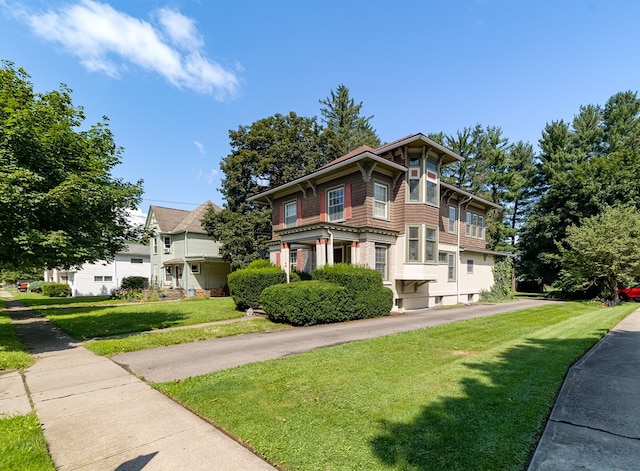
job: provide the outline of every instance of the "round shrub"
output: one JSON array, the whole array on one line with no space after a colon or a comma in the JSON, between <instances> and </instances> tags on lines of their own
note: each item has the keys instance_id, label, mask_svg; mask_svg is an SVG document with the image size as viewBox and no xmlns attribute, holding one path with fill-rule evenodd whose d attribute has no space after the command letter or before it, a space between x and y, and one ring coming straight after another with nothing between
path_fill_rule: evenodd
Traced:
<instances>
[{"instance_id":1,"label":"round shrub","mask_svg":"<svg viewBox=\"0 0 640 471\"><path fill-rule=\"evenodd\" d=\"M46 296L53 297L67 297L71 296L71 288L68 284L60 283L43 283L42 288L42 294Z\"/></svg>"},{"instance_id":2,"label":"round shrub","mask_svg":"<svg viewBox=\"0 0 640 471\"><path fill-rule=\"evenodd\" d=\"M317 281L303 281L271 286L264 289L261 296L260 301L270 320L274 322L286 323L296 326L304 326L347 321L349 317L351 298L344 287L329 282Z\"/></svg>"},{"instance_id":3,"label":"round shrub","mask_svg":"<svg viewBox=\"0 0 640 471\"><path fill-rule=\"evenodd\" d=\"M138 276L130 276L122 279L120 290L136 290L141 291L148 287L148 280L146 277Z\"/></svg>"},{"instance_id":4,"label":"round shrub","mask_svg":"<svg viewBox=\"0 0 640 471\"><path fill-rule=\"evenodd\" d=\"M257 259L252 261L248 264L246 268L252 269L269 268L273 267L274 265L267 259Z\"/></svg>"},{"instance_id":5,"label":"round shrub","mask_svg":"<svg viewBox=\"0 0 640 471\"><path fill-rule=\"evenodd\" d=\"M241 269L231 273L228 276L228 284L230 293L234 300L238 309L243 310L250 308L254 309L260 307L260 296L263 290L270 286L286 282L286 273L278 267L270 266L267 268L251 268Z\"/></svg>"}]
</instances>

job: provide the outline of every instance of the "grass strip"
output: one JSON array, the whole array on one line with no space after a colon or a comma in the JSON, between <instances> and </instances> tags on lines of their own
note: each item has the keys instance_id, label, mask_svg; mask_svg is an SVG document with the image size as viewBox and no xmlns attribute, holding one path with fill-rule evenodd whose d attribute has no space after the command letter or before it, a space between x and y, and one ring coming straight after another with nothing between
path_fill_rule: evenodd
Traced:
<instances>
[{"instance_id":1,"label":"grass strip","mask_svg":"<svg viewBox=\"0 0 640 471\"><path fill-rule=\"evenodd\" d=\"M243 313L236 310L232 298L211 298L207 299L192 299L173 302L158 302L134 304L129 304L121 306L91 306L66 308L50 308L39 311L46 317L73 337L80 340L137 332L142 332L165 328L205 323L243 317Z\"/></svg>"},{"instance_id":2,"label":"grass strip","mask_svg":"<svg viewBox=\"0 0 640 471\"><path fill-rule=\"evenodd\" d=\"M84 346L98 355L109 356L121 353L137 351L152 348L236 335L282 329L291 327L283 324L276 324L264 318L257 318L247 321L222 324L200 328L184 329L153 333L147 333L114 339L97 340L86 342Z\"/></svg>"},{"instance_id":3,"label":"grass strip","mask_svg":"<svg viewBox=\"0 0 640 471\"><path fill-rule=\"evenodd\" d=\"M49 455L44 437L38 420L35 413L23 415L0 419L0 470L52 471L56 469Z\"/></svg>"},{"instance_id":4,"label":"grass strip","mask_svg":"<svg viewBox=\"0 0 640 471\"><path fill-rule=\"evenodd\" d=\"M28 367L34 363L33 357L29 354L27 350L20 340L8 314L4 309L4 302L0 300L0 370L16 369Z\"/></svg>"},{"instance_id":5,"label":"grass strip","mask_svg":"<svg viewBox=\"0 0 640 471\"><path fill-rule=\"evenodd\" d=\"M343 470L364 469L387 470L522 470L534 448L568 369L612 327L638 307L630 303L610 308L589 303L560 303L317 350L286 358L254 364L155 386L248 444L270 461L287 470Z\"/></svg>"}]
</instances>

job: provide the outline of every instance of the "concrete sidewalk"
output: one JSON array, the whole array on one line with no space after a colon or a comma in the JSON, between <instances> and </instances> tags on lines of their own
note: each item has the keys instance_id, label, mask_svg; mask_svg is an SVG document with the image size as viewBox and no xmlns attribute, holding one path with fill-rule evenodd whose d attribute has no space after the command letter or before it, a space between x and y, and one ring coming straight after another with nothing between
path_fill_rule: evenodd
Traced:
<instances>
[{"instance_id":1,"label":"concrete sidewalk","mask_svg":"<svg viewBox=\"0 0 640 471\"><path fill-rule=\"evenodd\" d=\"M640 470L640 310L636 310L612 330L570 369L528 470L532 471L611 470Z\"/></svg>"},{"instance_id":2,"label":"concrete sidewalk","mask_svg":"<svg viewBox=\"0 0 640 471\"><path fill-rule=\"evenodd\" d=\"M43 429L50 453L58 470L172 470L176 469L203 470L271 470L275 469L213 426L153 389L106 358L95 355L54 327L49 321L22 307L15 301L7 301L11 316L23 341L38 360L24 372L26 386ZM0 376L0 410L6 406L12 413L29 413L31 409L19 372Z\"/></svg>"}]
</instances>

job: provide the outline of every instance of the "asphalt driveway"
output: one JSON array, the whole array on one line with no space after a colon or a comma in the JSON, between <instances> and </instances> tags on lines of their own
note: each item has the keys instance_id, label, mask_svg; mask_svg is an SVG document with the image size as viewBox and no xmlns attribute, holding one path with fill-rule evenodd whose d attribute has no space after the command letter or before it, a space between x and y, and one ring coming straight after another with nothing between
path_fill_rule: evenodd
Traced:
<instances>
[{"instance_id":1,"label":"asphalt driveway","mask_svg":"<svg viewBox=\"0 0 640 471\"><path fill-rule=\"evenodd\" d=\"M482 304L445 309L427 309L381 318L367 319L344 323L295 328L270 332L263 332L164 347L122 354L112 357L113 361L135 374L150 382L162 382L181 379L255 362L278 358L320 348L429 327L462 320L487 316L557 302L548 300L534 299L526 299L510 303L490 304Z\"/></svg>"}]
</instances>

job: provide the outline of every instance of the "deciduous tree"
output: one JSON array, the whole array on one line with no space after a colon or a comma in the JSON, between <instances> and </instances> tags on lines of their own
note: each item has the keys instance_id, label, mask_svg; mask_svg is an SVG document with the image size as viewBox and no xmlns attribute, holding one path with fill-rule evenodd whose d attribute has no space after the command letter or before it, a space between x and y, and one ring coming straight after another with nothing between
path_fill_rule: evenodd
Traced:
<instances>
[{"instance_id":1,"label":"deciduous tree","mask_svg":"<svg viewBox=\"0 0 640 471\"><path fill-rule=\"evenodd\" d=\"M120 161L122 150L116 144L107 123L107 118L85 130L80 129L85 118L82 108L73 106L70 89L62 84L59 90L45 93L35 92L27 72L6 61L0 65L0 265L6 268L53 267L68 267L110 258L124 246L126 240L133 237L127 218L128 211L136 208L142 193L142 181L132 184L112 177L110 172Z\"/></svg>"}]
</instances>

